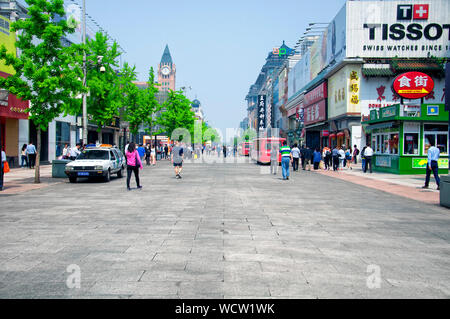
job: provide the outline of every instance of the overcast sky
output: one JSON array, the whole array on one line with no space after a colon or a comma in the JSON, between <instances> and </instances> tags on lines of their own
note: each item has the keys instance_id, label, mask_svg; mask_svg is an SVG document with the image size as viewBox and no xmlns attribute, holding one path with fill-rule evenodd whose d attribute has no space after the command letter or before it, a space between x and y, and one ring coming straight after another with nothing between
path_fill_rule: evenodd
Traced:
<instances>
[{"instance_id":1,"label":"overcast sky","mask_svg":"<svg viewBox=\"0 0 450 319\"><path fill-rule=\"evenodd\" d=\"M283 1L245 0L214 1L210 0L182 0L160 1L138 0L127 1L111 0L86 0L87 13L114 38L116 38L126 52L123 60L136 65L139 75L139 80L146 80L149 68L153 66L156 70L161 58L165 45L168 44L172 57L177 69L176 87L191 86L192 90L186 93L191 100L196 97L201 101L206 117L211 125L224 131L228 127L238 127L239 123L246 115L246 105L245 98L250 85L254 83L269 51L278 46L285 40L288 46L293 47L310 22L330 22L344 4L346 0L287 0ZM80 4L83 0L74 0Z\"/></svg>"}]
</instances>

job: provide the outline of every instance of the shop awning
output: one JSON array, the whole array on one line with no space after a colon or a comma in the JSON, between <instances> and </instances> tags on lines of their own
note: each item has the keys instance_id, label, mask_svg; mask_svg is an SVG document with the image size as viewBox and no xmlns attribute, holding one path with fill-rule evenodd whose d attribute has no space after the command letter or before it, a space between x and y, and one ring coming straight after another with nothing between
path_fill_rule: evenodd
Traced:
<instances>
[{"instance_id":1,"label":"shop awning","mask_svg":"<svg viewBox=\"0 0 450 319\"><path fill-rule=\"evenodd\" d=\"M379 129L390 128L394 125L394 122L386 122L384 123L380 123L369 125L368 124L365 128L366 131L369 130Z\"/></svg>"},{"instance_id":2,"label":"shop awning","mask_svg":"<svg viewBox=\"0 0 450 319\"><path fill-rule=\"evenodd\" d=\"M332 133L334 134L330 134L329 137L330 138L336 138L336 134Z\"/></svg>"},{"instance_id":3,"label":"shop awning","mask_svg":"<svg viewBox=\"0 0 450 319\"><path fill-rule=\"evenodd\" d=\"M338 132L340 133L337 133L338 138L339 137L343 137L345 134L342 132Z\"/></svg>"},{"instance_id":4,"label":"shop awning","mask_svg":"<svg viewBox=\"0 0 450 319\"><path fill-rule=\"evenodd\" d=\"M395 74L391 68L390 64L383 64L367 63L363 65L362 70L362 74L367 77L390 77L395 75Z\"/></svg>"},{"instance_id":5,"label":"shop awning","mask_svg":"<svg viewBox=\"0 0 450 319\"><path fill-rule=\"evenodd\" d=\"M443 68L436 63L432 62L418 61L400 61L396 62L392 62L394 70L403 71L442 71Z\"/></svg>"}]
</instances>

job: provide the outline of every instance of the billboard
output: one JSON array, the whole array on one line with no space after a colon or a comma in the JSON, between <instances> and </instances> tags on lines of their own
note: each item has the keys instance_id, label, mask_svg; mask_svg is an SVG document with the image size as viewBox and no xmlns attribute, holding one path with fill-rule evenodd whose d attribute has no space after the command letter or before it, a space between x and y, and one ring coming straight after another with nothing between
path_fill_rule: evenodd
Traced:
<instances>
[{"instance_id":1,"label":"billboard","mask_svg":"<svg viewBox=\"0 0 450 319\"><path fill-rule=\"evenodd\" d=\"M16 41L16 36L15 32L11 32L10 29L11 21L8 19L0 15L0 45L3 44L6 48L8 53L12 53L16 57L16 49L15 45ZM15 74L15 69L11 66L6 66L3 60L0 60L0 71L4 72L8 74Z\"/></svg>"},{"instance_id":2,"label":"billboard","mask_svg":"<svg viewBox=\"0 0 450 319\"><path fill-rule=\"evenodd\" d=\"M258 130L264 130L266 127L266 95L258 95L258 108L257 106L258 114L257 123Z\"/></svg>"},{"instance_id":3,"label":"billboard","mask_svg":"<svg viewBox=\"0 0 450 319\"><path fill-rule=\"evenodd\" d=\"M450 57L450 28L448 16L450 9L450 0L411 0L409 1L367 1L363 2L355 1L347 2L347 57L364 57L387 58L397 57L402 58L426 57L430 55L438 57Z\"/></svg>"},{"instance_id":4,"label":"billboard","mask_svg":"<svg viewBox=\"0 0 450 319\"><path fill-rule=\"evenodd\" d=\"M347 65L329 78L328 81L328 118L332 119L333 118L348 113L360 113L361 95L361 90L360 86L361 78L361 65Z\"/></svg>"}]
</instances>

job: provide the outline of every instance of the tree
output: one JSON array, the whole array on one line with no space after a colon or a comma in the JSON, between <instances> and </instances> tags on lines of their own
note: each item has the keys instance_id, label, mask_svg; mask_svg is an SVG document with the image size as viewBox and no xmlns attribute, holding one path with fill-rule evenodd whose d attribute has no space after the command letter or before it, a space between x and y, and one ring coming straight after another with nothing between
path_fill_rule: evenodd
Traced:
<instances>
[{"instance_id":1,"label":"tree","mask_svg":"<svg viewBox=\"0 0 450 319\"><path fill-rule=\"evenodd\" d=\"M108 37L97 31L95 39L88 40L86 45L87 67L86 85L89 91L87 99L87 112L98 127L99 137L99 142L102 143L102 136L101 132L103 126L110 124L114 117L119 115L119 109L121 106L120 89L118 84L119 80L116 70L119 66L117 60L120 54L117 49L117 44L115 41L111 47L108 43ZM80 99L75 114L81 114L81 102Z\"/></svg>"},{"instance_id":2,"label":"tree","mask_svg":"<svg viewBox=\"0 0 450 319\"><path fill-rule=\"evenodd\" d=\"M149 78L147 82L147 88L142 91L142 96L140 108L140 111L138 115L140 119L142 124L144 124L145 129L148 134L155 124L154 115L157 110L158 110L159 106L158 99L157 101L156 95L158 91L155 81L154 70L152 66L149 71Z\"/></svg>"},{"instance_id":3,"label":"tree","mask_svg":"<svg viewBox=\"0 0 450 319\"><path fill-rule=\"evenodd\" d=\"M125 120L129 122L129 129L132 134L137 134L140 126L142 122L142 106L143 94L141 90L132 82L137 80L137 74L135 70L135 66L131 67L126 61L119 75L119 83L121 94L122 104L124 107L124 116Z\"/></svg>"},{"instance_id":4,"label":"tree","mask_svg":"<svg viewBox=\"0 0 450 319\"><path fill-rule=\"evenodd\" d=\"M194 113L191 109L191 101L185 97L182 91L175 91L169 90L168 100L160 107L164 110L159 117L156 122L162 127L158 133L166 132L170 138L176 129L186 129L192 137L194 133L194 122L196 118ZM179 136L174 138L179 139Z\"/></svg>"},{"instance_id":5,"label":"tree","mask_svg":"<svg viewBox=\"0 0 450 319\"><path fill-rule=\"evenodd\" d=\"M35 169L35 183L40 183L40 165L41 131L46 131L50 122L62 113L68 111L67 107L73 103L74 97L83 91L82 81L83 73L81 67L82 62L81 55L82 45L63 46L61 40L63 36L74 32L73 28L69 27L64 19L54 19L65 14L62 0L26 0L29 6L28 11L29 18L12 23L11 30L15 32L20 32L15 46L22 52L18 58L7 52L3 44L0 49L0 59L5 60L5 64L14 67L16 73L5 79L0 78L0 87L5 88L22 99L31 102L28 110L33 121L37 128L37 155Z\"/></svg>"}]
</instances>

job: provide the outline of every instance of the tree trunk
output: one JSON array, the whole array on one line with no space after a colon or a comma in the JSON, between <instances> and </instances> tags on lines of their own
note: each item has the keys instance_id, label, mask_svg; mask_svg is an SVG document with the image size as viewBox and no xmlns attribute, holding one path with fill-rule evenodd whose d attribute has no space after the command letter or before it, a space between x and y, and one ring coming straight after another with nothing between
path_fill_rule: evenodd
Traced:
<instances>
[{"instance_id":1,"label":"tree trunk","mask_svg":"<svg viewBox=\"0 0 450 319\"><path fill-rule=\"evenodd\" d=\"M102 127L100 126L98 130L98 138L99 144L103 144L102 133Z\"/></svg>"},{"instance_id":2,"label":"tree trunk","mask_svg":"<svg viewBox=\"0 0 450 319\"><path fill-rule=\"evenodd\" d=\"M41 143L41 129L39 126L37 129L37 145L36 143L37 149L36 154L35 173L35 183L40 183L40 161Z\"/></svg>"}]
</instances>

